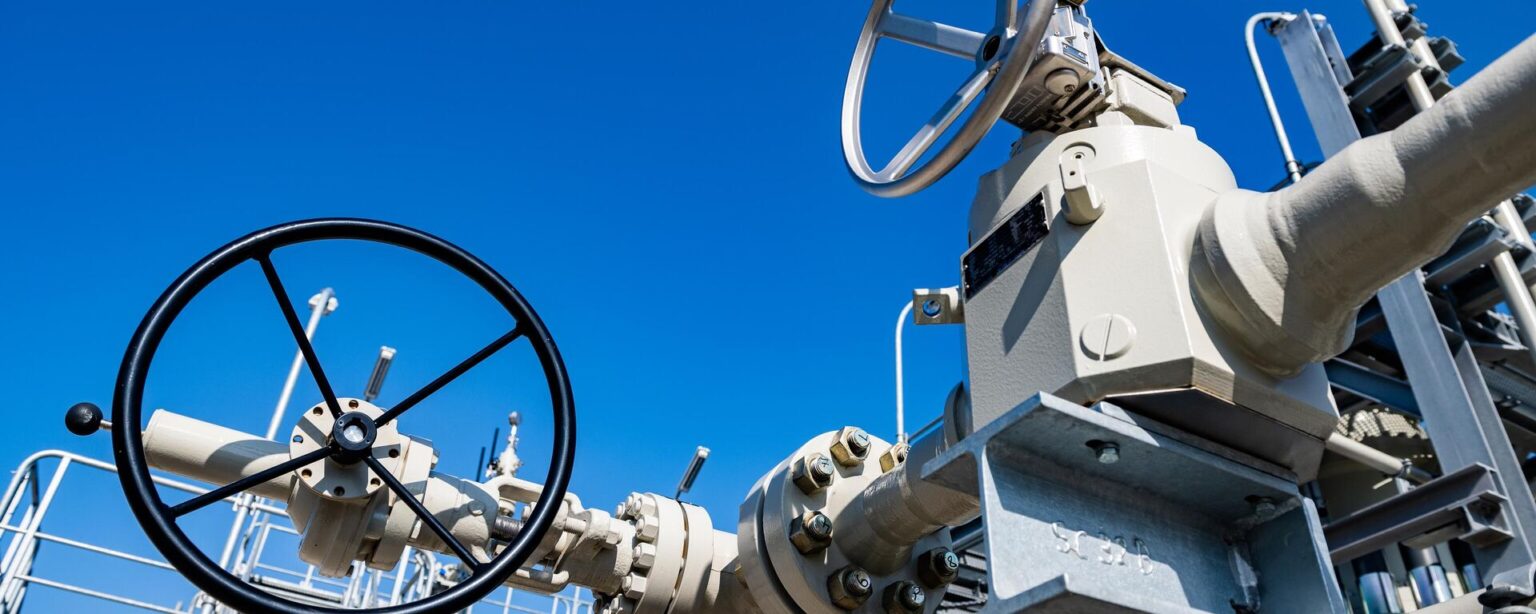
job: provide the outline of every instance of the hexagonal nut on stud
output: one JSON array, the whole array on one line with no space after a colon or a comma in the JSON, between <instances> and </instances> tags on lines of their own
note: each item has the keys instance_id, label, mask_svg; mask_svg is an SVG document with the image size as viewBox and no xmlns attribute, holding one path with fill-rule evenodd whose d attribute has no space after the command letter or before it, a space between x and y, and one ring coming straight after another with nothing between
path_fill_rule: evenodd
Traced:
<instances>
[{"instance_id":1,"label":"hexagonal nut on stud","mask_svg":"<svg viewBox=\"0 0 1536 614\"><path fill-rule=\"evenodd\" d=\"M958 555L949 549L940 547L930 550L919 556L918 563L918 575L923 584L929 588L939 588L952 582L957 578L961 563Z\"/></svg>"},{"instance_id":2,"label":"hexagonal nut on stud","mask_svg":"<svg viewBox=\"0 0 1536 614\"><path fill-rule=\"evenodd\" d=\"M866 571L854 565L849 565L832 574L828 579L828 590L834 604L839 608L850 611L859 608L869 597L873 591L872 579Z\"/></svg>"},{"instance_id":3,"label":"hexagonal nut on stud","mask_svg":"<svg viewBox=\"0 0 1536 614\"><path fill-rule=\"evenodd\" d=\"M905 462L911 447L905 442L893 445L878 458L882 473L887 473Z\"/></svg>"},{"instance_id":4,"label":"hexagonal nut on stud","mask_svg":"<svg viewBox=\"0 0 1536 614\"><path fill-rule=\"evenodd\" d=\"M900 581L890 585L883 591L882 606L887 614L915 614L923 612L926 601L926 593L922 586L907 581Z\"/></svg>"},{"instance_id":5,"label":"hexagonal nut on stud","mask_svg":"<svg viewBox=\"0 0 1536 614\"><path fill-rule=\"evenodd\" d=\"M632 574L625 577L621 584L624 596L630 599L640 599L646 591L647 581L645 577L638 575Z\"/></svg>"},{"instance_id":6,"label":"hexagonal nut on stud","mask_svg":"<svg viewBox=\"0 0 1536 614\"><path fill-rule=\"evenodd\" d=\"M657 549L653 544L641 542L636 545L633 550L633 566L639 569L650 569L654 564Z\"/></svg>"},{"instance_id":7,"label":"hexagonal nut on stud","mask_svg":"<svg viewBox=\"0 0 1536 614\"><path fill-rule=\"evenodd\" d=\"M833 524L830 518L821 512L817 511L807 511L794 522L790 534L790 540L797 550L802 554L808 555L825 549L831 543Z\"/></svg>"},{"instance_id":8,"label":"hexagonal nut on stud","mask_svg":"<svg viewBox=\"0 0 1536 614\"><path fill-rule=\"evenodd\" d=\"M871 446L871 440L869 434L861 428L849 426L839 430L834 441L829 448L834 459L841 465L851 467L857 466L867 459Z\"/></svg>"},{"instance_id":9,"label":"hexagonal nut on stud","mask_svg":"<svg viewBox=\"0 0 1536 614\"><path fill-rule=\"evenodd\" d=\"M809 495L814 494L831 485L836 471L832 459L823 454L815 453L798 460L795 464L791 479L803 493Z\"/></svg>"},{"instance_id":10,"label":"hexagonal nut on stud","mask_svg":"<svg viewBox=\"0 0 1536 614\"><path fill-rule=\"evenodd\" d=\"M643 542L654 543L659 533L659 519L655 516L645 515L635 520L636 534L637 539Z\"/></svg>"}]
</instances>

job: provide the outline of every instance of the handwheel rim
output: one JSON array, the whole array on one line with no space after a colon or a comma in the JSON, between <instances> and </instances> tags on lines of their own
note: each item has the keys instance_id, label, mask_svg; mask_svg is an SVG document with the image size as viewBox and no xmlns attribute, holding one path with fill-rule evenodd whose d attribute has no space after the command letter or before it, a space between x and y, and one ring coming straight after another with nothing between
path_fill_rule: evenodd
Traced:
<instances>
[{"instance_id":1,"label":"handwheel rim","mask_svg":"<svg viewBox=\"0 0 1536 614\"><path fill-rule=\"evenodd\" d=\"M550 468L542 491L522 529L503 550L464 581L446 591L415 602L371 610L392 613L413 613L463 610L495 590L527 560L551 526L568 489L575 444L576 428L572 393L563 361L545 325L520 293L495 270L461 248L425 232L376 220L333 218L287 223L253 232L214 251L179 276L155 302L135 332L123 359L114 391L112 440L119 478L131 509L153 544L171 564L220 602L244 611L285 612L356 612L352 610L305 605L278 598L252 587L215 563L180 529L154 486L143 447L142 400L148 369L166 332L185 307L211 282L260 253L270 254L274 249L323 240L363 240L408 249L435 259L474 281L508 311L525 331L544 371L551 398L554 438Z\"/></svg>"},{"instance_id":2,"label":"handwheel rim","mask_svg":"<svg viewBox=\"0 0 1536 614\"><path fill-rule=\"evenodd\" d=\"M877 45L883 37L880 24L892 11L894 0L875 0L864 23L845 84L841 122L841 140L846 170L858 185L871 194L887 198L906 196L926 188L946 176L975 148L1000 118L1017 93L1034 60L1034 51L1043 39L1056 5L1055 0L1030 0L1026 11L1017 11L1012 23L1005 26L1013 35L1007 37L995 58L1000 57L995 73L990 76L980 99L962 106L961 111L974 105L975 109L956 132L928 161L901 169L892 176L882 176L885 171L874 171L863 150L861 121L864 89ZM949 126L947 122L934 138L940 138ZM1021 54L1021 41L1026 43Z\"/></svg>"}]
</instances>

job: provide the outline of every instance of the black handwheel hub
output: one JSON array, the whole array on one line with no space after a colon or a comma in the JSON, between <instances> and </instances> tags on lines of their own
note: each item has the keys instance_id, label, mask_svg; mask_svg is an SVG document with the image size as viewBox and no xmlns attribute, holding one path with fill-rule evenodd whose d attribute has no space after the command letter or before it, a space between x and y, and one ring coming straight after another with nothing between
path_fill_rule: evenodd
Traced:
<instances>
[{"instance_id":1,"label":"black handwheel hub","mask_svg":"<svg viewBox=\"0 0 1536 614\"><path fill-rule=\"evenodd\" d=\"M342 463L355 463L371 452L377 436L377 426L372 418L361 412L349 412L336 419L332 432L330 444L335 451L335 458Z\"/></svg>"},{"instance_id":2,"label":"black handwheel hub","mask_svg":"<svg viewBox=\"0 0 1536 614\"><path fill-rule=\"evenodd\" d=\"M575 447L574 401L563 361L543 322L513 286L482 261L442 239L408 227L364 219L319 219L287 223L255 232L222 247L189 268L158 298L138 327L126 351L116 382L112 413L112 440L119 478L131 509L153 544L177 570L213 598L240 611L256 613L355 612L293 602L266 593L230 574L201 551L176 523L180 517L328 457L344 462L362 462L458 557L471 575L451 588L415 602L365 611L397 613L451 612L466 609L503 584L530 557L552 525L567 490ZM261 268L284 317L335 422L331 439L326 446L175 505L165 503L154 484L143 444L143 394L154 355L172 323L194 297L217 278L246 261L255 261ZM435 259L474 281L512 316L516 325L473 355L375 418L359 412L344 413L270 258L275 249L322 240L360 240L402 247ZM457 540L371 452L379 429L497 351L520 339L526 339L541 363L553 408L551 461L542 492L521 524L522 528L491 561L480 561L473 551Z\"/></svg>"}]
</instances>

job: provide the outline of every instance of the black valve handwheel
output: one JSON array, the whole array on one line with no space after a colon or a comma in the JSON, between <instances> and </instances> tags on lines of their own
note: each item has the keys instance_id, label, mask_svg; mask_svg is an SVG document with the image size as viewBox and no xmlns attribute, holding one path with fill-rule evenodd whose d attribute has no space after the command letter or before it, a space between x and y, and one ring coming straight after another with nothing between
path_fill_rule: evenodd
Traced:
<instances>
[{"instance_id":1,"label":"black valve handwheel","mask_svg":"<svg viewBox=\"0 0 1536 614\"><path fill-rule=\"evenodd\" d=\"M517 290L492 268L462 249L432 235L403 226L363 219L318 219L283 224L249 234L213 252L183 273L157 300L136 331L123 358L114 393L112 438L120 481L132 511L153 544L177 570L213 598L240 611L256 613L325 612L356 612L288 601L262 591L232 575L206 556L175 523L179 517L328 456L362 459L464 563L471 577L446 590L416 602L366 611L396 613L446 612L464 610L497 588L527 560L551 526L567 491L575 448L574 403L564 364L545 326ZM172 323L192 299L215 279L246 261L258 262L333 417L346 421L373 420L355 413L344 414L270 258L274 249L322 240L364 240L408 249L435 259L473 280L511 314L517 324L506 333L375 419L367 427L386 424L511 342L526 337L542 365L552 402L554 438L550 468L541 493L522 529L490 562L480 562L379 462L347 445L336 444L296 458L173 506L164 502L154 486L143 446L141 411L145 380L158 346Z\"/></svg>"}]
</instances>

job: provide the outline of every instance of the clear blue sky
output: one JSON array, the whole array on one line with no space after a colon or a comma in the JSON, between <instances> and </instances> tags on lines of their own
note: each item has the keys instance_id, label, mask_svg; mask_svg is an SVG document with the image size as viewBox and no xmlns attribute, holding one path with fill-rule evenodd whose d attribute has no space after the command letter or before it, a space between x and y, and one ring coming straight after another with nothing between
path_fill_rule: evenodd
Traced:
<instances>
[{"instance_id":1,"label":"clear blue sky","mask_svg":"<svg viewBox=\"0 0 1536 614\"><path fill-rule=\"evenodd\" d=\"M910 288L954 285L975 176L1002 162L1014 131L1002 127L948 179L917 196L893 202L865 195L847 178L839 156L838 115L847 62L867 5L855 0L811 2L537 3L5 3L0 11L0 195L6 237L0 244L0 372L7 394L0 463L9 468L35 449L55 447L109 459L108 438L75 439L60 425L63 409L82 399L107 405L122 350L146 307L182 269L231 238L276 222L320 216L366 216L416 226L456 242L491 263L523 291L553 331L571 371L581 424L573 490L592 506L609 508L631 490L670 492L695 444L715 450L691 499L709 507L718 526L734 531L737 505L752 482L813 434L853 423L889 437L892 425L891 326ZM382 399L392 403L498 334L506 323L482 297L440 268L401 253L353 245L281 252L277 260L295 296L335 286L342 307L323 324L315 345L342 394L358 394L379 344L401 350ZM1281 179L1281 166L1241 45L1241 22L1254 11L1310 8L1329 15L1351 49L1369 30L1359 2L1097 2L1088 6L1106 40L1123 55L1191 91L1181 116L1230 161L1242 186L1261 190ZM254 432L265 426L294 347L255 268L246 266L207 292L168 339L145 402ZM524 411L527 477L541 476L547 459L547 410L524 346L516 346L408 415L402 427L436 441L444 471L466 473L508 409ZM878 59L866 121L876 151L890 153L964 77L965 63L902 48ZM1455 75L1460 81L1532 32L1531 3L1423 1L1423 13L1435 33L1455 37L1470 62ZM141 552L148 550L111 479L74 482L50 528ZM928 421L963 371L958 329L910 330L908 399L912 425ZM1317 150L1272 40L1261 39L1300 152L1311 161ZM902 2L907 13L947 17L979 29L987 3ZM143 595L190 592L169 579L129 586L102 566L93 584ZM34 608L63 607L53 591L37 589ZM76 563L56 553L41 562L45 574ZM197 528L218 539L222 514ZM295 403L318 399L306 378Z\"/></svg>"}]
</instances>

